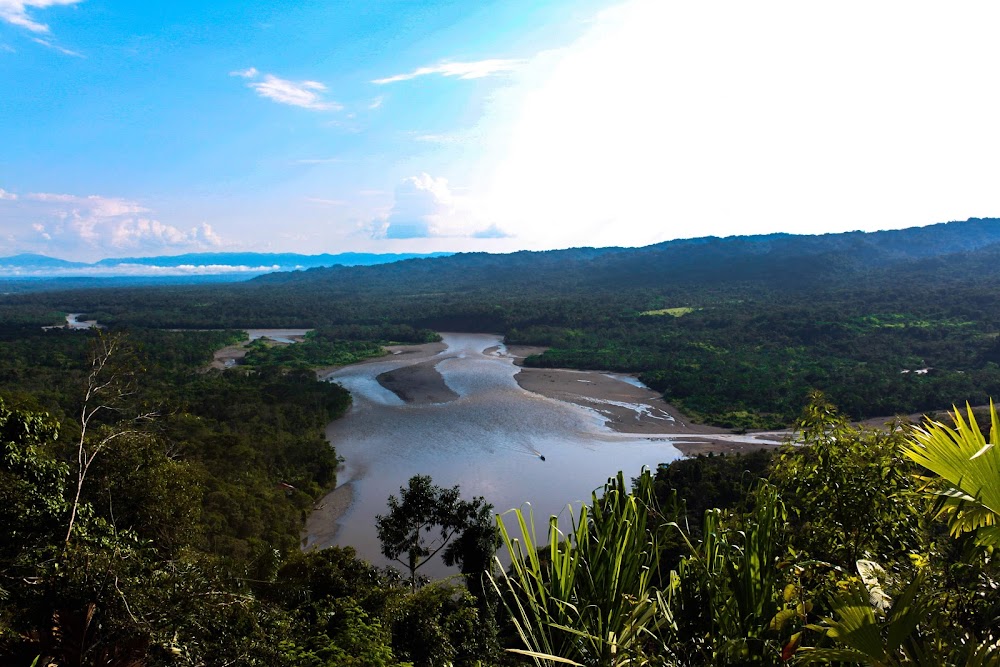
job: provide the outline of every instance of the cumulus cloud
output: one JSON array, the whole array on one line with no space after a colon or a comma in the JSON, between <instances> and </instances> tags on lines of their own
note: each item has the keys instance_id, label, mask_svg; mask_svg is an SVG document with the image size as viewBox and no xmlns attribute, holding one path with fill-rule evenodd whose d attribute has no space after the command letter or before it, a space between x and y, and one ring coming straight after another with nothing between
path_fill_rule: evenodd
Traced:
<instances>
[{"instance_id":1,"label":"cumulus cloud","mask_svg":"<svg viewBox=\"0 0 1000 667\"><path fill-rule=\"evenodd\" d=\"M502 229L495 223L494 223L483 229L475 232L471 236L474 238L486 239L495 238L510 238L512 235Z\"/></svg>"},{"instance_id":2,"label":"cumulus cloud","mask_svg":"<svg viewBox=\"0 0 1000 667\"><path fill-rule=\"evenodd\" d=\"M0 20L36 33L49 33L50 29L47 25L32 18L28 13L28 8L43 9L54 6L63 6L77 4L83 0L0 0Z\"/></svg>"},{"instance_id":3,"label":"cumulus cloud","mask_svg":"<svg viewBox=\"0 0 1000 667\"><path fill-rule=\"evenodd\" d=\"M90 265L53 268L54 267L34 268L0 264L0 277L116 277L127 276L150 277L177 276L200 276L230 274L245 274L247 277L289 269L279 265L265 265L197 264L169 265L164 266L145 264L123 263L104 265Z\"/></svg>"},{"instance_id":4,"label":"cumulus cloud","mask_svg":"<svg viewBox=\"0 0 1000 667\"><path fill-rule=\"evenodd\" d=\"M494 224L478 229L484 224L478 219L473 202L455 195L449 185L447 179L424 173L404 180L395 188L393 204L387 215L374 221L371 226L374 238L405 239L441 237L503 238L509 235Z\"/></svg>"},{"instance_id":5,"label":"cumulus cloud","mask_svg":"<svg viewBox=\"0 0 1000 667\"><path fill-rule=\"evenodd\" d=\"M0 201L7 200L11 201L16 200L18 197L15 193L9 192L1 188L0 189Z\"/></svg>"},{"instance_id":6,"label":"cumulus cloud","mask_svg":"<svg viewBox=\"0 0 1000 667\"><path fill-rule=\"evenodd\" d=\"M323 98L328 89L321 82L309 80L301 81L294 81L283 79L272 74L265 74L262 79L258 79L259 73L255 67L249 69L230 72L230 76L248 79L247 87L256 91L258 95L279 103L317 111L335 111L344 108L339 103Z\"/></svg>"},{"instance_id":7,"label":"cumulus cloud","mask_svg":"<svg viewBox=\"0 0 1000 667\"><path fill-rule=\"evenodd\" d=\"M31 215L39 220L31 225L34 243L42 245L42 249L75 253L81 250L115 254L123 251L136 252L162 252L166 250L194 250L220 247L224 242L207 222L187 229L162 222L150 216L151 210L136 202L121 198L53 193L29 193L22 198L31 204Z\"/></svg>"},{"instance_id":8,"label":"cumulus cloud","mask_svg":"<svg viewBox=\"0 0 1000 667\"><path fill-rule=\"evenodd\" d=\"M373 84L382 85L409 80L428 75L438 75L463 79L478 79L513 70L522 65L525 61L510 59L487 59L473 62L446 62L431 66L420 67L408 73L404 73L373 80Z\"/></svg>"},{"instance_id":9,"label":"cumulus cloud","mask_svg":"<svg viewBox=\"0 0 1000 667\"><path fill-rule=\"evenodd\" d=\"M440 235L444 221L453 211L453 198L446 179L433 177L424 173L418 176L407 178L395 188L394 204L384 224L384 238L396 239L422 238Z\"/></svg>"}]
</instances>

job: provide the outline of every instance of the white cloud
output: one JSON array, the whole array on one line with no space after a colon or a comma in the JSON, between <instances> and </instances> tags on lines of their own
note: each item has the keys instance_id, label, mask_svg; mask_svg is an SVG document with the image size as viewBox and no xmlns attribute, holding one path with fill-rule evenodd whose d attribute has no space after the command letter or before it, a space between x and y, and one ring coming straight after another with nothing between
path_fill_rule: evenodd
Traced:
<instances>
[{"instance_id":1,"label":"white cloud","mask_svg":"<svg viewBox=\"0 0 1000 667\"><path fill-rule=\"evenodd\" d=\"M0 0L0 20L36 33L50 33L48 25L37 21L28 15L28 8L43 9L54 6L64 6L76 4L83 0Z\"/></svg>"},{"instance_id":2,"label":"white cloud","mask_svg":"<svg viewBox=\"0 0 1000 667\"><path fill-rule=\"evenodd\" d=\"M255 91L262 97L267 98L279 103L317 111L333 111L343 109L342 105L336 102L323 99L327 89L325 85L319 82L309 80L296 82L280 78L270 74L265 74L262 80L252 80L246 85ZM248 78L256 77L257 72L253 67L243 72L237 72L232 75Z\"/></svg>"},{"instance_id":3,"label":"white cloud","mask_svg":"<svg viewBox=\"0 0 1000 667\"><path fill-rule=\"evenodd\" d=\"M41 202L71 205L70 211L74 214L84 214L88 217L97 218L108 218L140 213L146 213L150 210L134 202L119 198L112 198L93 195L84 197L67 194L43 193L29 193L26 198L34 201Z\"/></svg>"},{"instance_id":4,"label":"white cloud","mask_svg":"<svg viewBox=\"0 0 1000 667\"><path fill-rule=\"evenodd\" d=\"M31 203L30 215L37 220L41 218L45 222L34 222L31 227L36 245L35 250L52 250L77 254L81 251L113 254L123 252L162 252L166 250L194 250L220 247L224 242L207 222L187 229L162 222L149 216L150 210L139 203L121 198L50 193L29 193L23 199Z\"/></svg>"},{"instance_id":5,"label":"white cloud","mask_svg":"<svg viewBox=\"0 0 1000 667\"><path fill-rule=\"evenodd\" d=\"M502 229L495 223L493 223L487 227L471 234L472 238L484 239L501 238L510 238L512 235Z\"/></svg>"},{"instance_id":6,"label":"white cloud","mask_svg":"<svg viewBox=\"0 0 1000 667\"><path fill-rule=\"evenodd\" d=\"M418 68L409 73L399 74L374 80L371 82L380 85L410 80L419 77L436 74L447 77L456 77L460 79L476 79L491 76L499 73L513 71L523 64L523 60L503 59L488 59L472 62L446 62L435 65Z\"/></svg>"},{"instance_id":7,"label":"white cloud","mask_svg":"<svg viewBox=\"0 0 1000 667\"><path fill-rule=\"evenodd\" d=\"M482 225L475 210L475 203L469 199L456 196L445 178L435 178L426 173L407 178L396 187L394 194L394 203L387 215L371 222L372 237L390 239L412 239L436 237L495 238L503 238L509 235L493 224L483 229L476 229Z\"/></svg>"},{"instance_id":8,"label":"white cloud","mask_svg":"<svg viewBox=\"0 0 1000 667\"><path fill-rule=\"evenodd\" d=\"M243 70L239 70L230 72L230 76L232 76L251 79L256 77L258 73L257 69L253 67Z\"/></svg>"},{"instance_id":9,"label":"white cloud","mask_svg":"<svg viewBox=\"0 0 1000 667\"><path fill-rule=\"evenodd\" d=\"M15 193L9 192L1 188L0 189L0 201L6 200L10 201L17 200L18 196Z\"/></svg>"},{"instance_id":10,"label":"white cloud","mask_svg":"<svg viewBox=\"0 0 1000 667\"><path fill-rule=\"evenodd\" d=\"M55 44L48 40L39 38L33 38L32 41L63 54L74 57L85 58L82 54L78 52L70 50Z\"/></svg>"},{"instance_id":11,"label":"white cloud","mask_svg":"<svg viewBox=\"0 0 1000 667\"><path fill-rule=\"evenodd\" d=\"M422 238L439 235L442 220L451 213L452 198L446 179L433 177L425 173L418 176L408 178L396 187L394 204L385 223L384 234L386 238Z\"/></svg>"},{"instance_id":12,"label":"white cloud","mask_svg":"<svg viewBox=\"0 0 1000 667\"><path fill-rule=\"evenodd\" d=\"M47 277L74 277L147 276L151 277L168 276L192 276L230 274L234 273L254 275L282 270L280 265L261 265L257 266L217 264L191 264L162 266L158 265L122 263L110 265L95 265L67 268L58 268L30 269L0 264L0 277L24 277L28 276Z\"/></svg>"},{"instance_id":13,"label":"white cloud","mask_svg":"<svg viewBox=\"0 0 1000 667\"><path fill-rule=\"evenodd\" d=\"M384 96L378 96L371 101L368 106L368 110L375 110L380 109L384 101Z\"/></svg>"}]
</instances>

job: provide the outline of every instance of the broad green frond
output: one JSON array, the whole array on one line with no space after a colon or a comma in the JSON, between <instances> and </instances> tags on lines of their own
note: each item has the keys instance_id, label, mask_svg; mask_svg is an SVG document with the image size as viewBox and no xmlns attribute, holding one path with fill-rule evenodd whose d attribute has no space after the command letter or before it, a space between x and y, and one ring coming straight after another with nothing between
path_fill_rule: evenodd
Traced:
<instances>
[{"instance_id":1,"label":"broad green frond","mask_svg":"<svg viewBox=\"0 0 1000 667\"><path fill-rule=\"evenodd\" d=\"M1000 531L996 530L1000 523L1000 419L991 400L990 413L992 426L989 441L984 437L975 419L971 407L967 405L967 418L956 408L953 415L955 428L936 421L929 421L921 428L916 430L905 452L910 459L938 475L944 484L944 489L928 489L938 500L938 515L947 518L953 535L975 531L977 543L989 546L1000 546Z\"/></svg>"}]
</instances>

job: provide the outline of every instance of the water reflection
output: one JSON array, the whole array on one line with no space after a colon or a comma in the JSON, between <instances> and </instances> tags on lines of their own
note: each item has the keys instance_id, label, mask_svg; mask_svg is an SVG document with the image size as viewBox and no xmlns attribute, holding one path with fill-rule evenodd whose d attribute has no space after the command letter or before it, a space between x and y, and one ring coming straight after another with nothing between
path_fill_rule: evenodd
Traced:
<instances>
[{"instance_id":1,"label":"water reflection","mask_svg":"<svg viewBox=\"0 0 1000 667\"><path fill-rule=\"evenodd\" d=\"M332 543L355 546L363 557L383 565L374 525L375 516L385 511L387 498L415 474L429 474L441 486L461 485L464 497L482 495L500 511L530 503L542 526L550 514L563 512L567 504L589 498L591 491L620 469L632 477L644 466L677 459L681 454L668 442L621 436L603 427L604 419L597 412L521 390L514 378L518 369L504 352L499 336L478 334L443 334L447 349L435 355L414 355L342 368L329 378L353 392L354 406L346 417L330 425L328 436L346 462L339 481L353 486L354 500ZM459 398L448 403L407 405L375 380L379 373L434 359L436 368ZM431 576L444 574L443 567L434 567Z\"/></svg>"}]
</instances>

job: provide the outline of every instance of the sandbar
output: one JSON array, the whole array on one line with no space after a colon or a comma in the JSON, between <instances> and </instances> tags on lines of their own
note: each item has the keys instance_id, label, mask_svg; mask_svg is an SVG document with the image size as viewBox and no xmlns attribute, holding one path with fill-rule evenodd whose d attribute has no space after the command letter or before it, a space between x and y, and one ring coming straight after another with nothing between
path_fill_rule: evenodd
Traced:
<instances>
[{"instance_id":1,"label":"sandbar","mask_svg":"<svg viewBox=\"0 0 1000 667\"><path fill-rule=\"evenodd\" d=\"M431 357L438 354L446 349L447 345L442 342L419 344L406 344L385 346L386 355L370 358L355 363L358 364L382 362L392 358L408 358ZM344 367L343 365L335 365L316 369L317 379L324 381L334 372Z\"/></svg>"},{"instance_id":2,"label":"sandbar","mask_svg":"<svg viewBox=\"0 0 1000 667\"><path fill-rule=\"evenodd\" d=\"M246 342L237 344L224 347L216 351L213 356L213 360L209 367L219 369L231 368L236 365L247 355Z\"/></svg>"},{"instance_id":3,"label":"sandbar","mask_svg":"<svg viewBox=\"0 0 1000 667\"><path fill-rule=\"evenodd\" d=\"M406 403L415 404L435 404L449 402L459 398L458 394L448 387L440 373L436 368L439 358L381 373L376 378L380 385L394 393Z\"/></svg>"}]
</instances>

